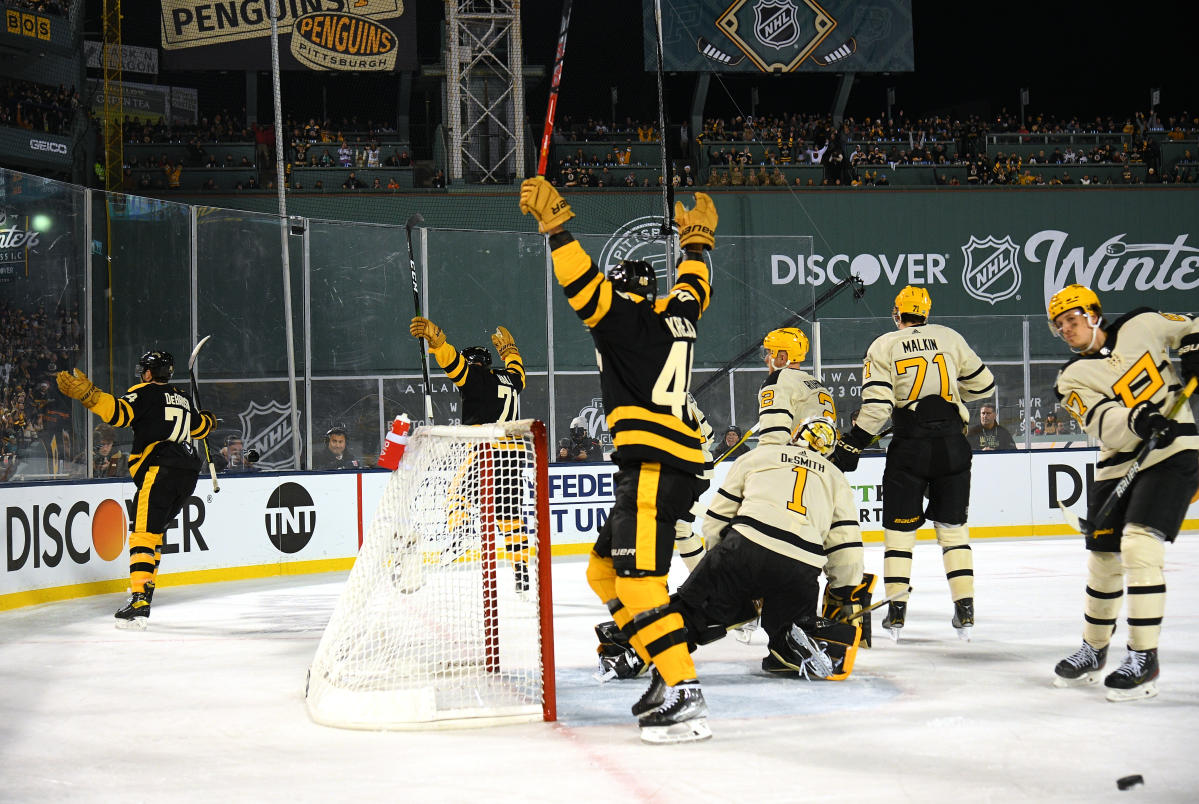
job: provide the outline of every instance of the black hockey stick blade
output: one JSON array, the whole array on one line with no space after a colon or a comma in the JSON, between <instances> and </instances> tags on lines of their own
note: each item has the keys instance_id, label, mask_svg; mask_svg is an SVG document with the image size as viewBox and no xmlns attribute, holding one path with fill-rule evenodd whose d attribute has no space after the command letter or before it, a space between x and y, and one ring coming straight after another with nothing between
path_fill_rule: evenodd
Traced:
<instances>
[{"instance_id":1,"label":"black hockey stick blade","mask_svg":"<svg viewBox=\"0 0 1199 804\"><path fill-rule=\"evenodd\" d=\"M211 335L207 335L197 342L190 355L187 363L189 371L193 369L199 353L202 348L211 337Z\"/></svg>"},{"instance_id":2,"label":"black hockey stick blade","mask_svg":"<svg viewBox=\"0 0 1199 804\"><path fill-rule=\"evenodd\" d=\"M407 230L410 230L424 223L424 217L419 213L413 213L408 219L405 225Z\"/></svg>"}]
</instances>

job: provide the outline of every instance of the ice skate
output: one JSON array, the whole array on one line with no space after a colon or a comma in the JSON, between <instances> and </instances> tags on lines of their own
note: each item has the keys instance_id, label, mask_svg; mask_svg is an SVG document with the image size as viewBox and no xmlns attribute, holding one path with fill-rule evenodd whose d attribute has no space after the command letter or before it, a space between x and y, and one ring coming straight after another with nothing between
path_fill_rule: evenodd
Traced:
<instances>
[{"instance_id":1,"label":"ice skate","mask_svg":"<svg viewBox=\"0 0 1199 804\"><path fill-rule=\"evenodd\" d=\"M1055 668L1055 678L1052 686L1059 688L1094 685L1099 681L1098 671L1104 667L1107 654L1107 645L1097 650L1084 641L1078 651L1058 662Z\"/></svg>"},{"instance_id":2,"label":"ice skate","mask_svg":"<svg viewBox=\"0 0 1199 804\"><path fill-rule=\"evenodd\" d=\"M798 678L799 672L786 664L769 652L762 660L761 665L761 669L769 675L791 678Z\"/></svg>"},{"instance_id":3,"label":"ice skate","mask_svg":"<svg viewBox=\"0 0 1199 804\"><path fill-rule=\"evenodd\" d=\"M1129 648L1126 656L1119 668L1108 675L1103 683L1108 688L1107 699L1114 702L1137 700L1157 696L1156 678L1160 675L1156 648L1140 651Z\"/></svg>"},{"instance_id":4,"label":"ice skate","mask_svg":"<svg viewBox=\"0 0 1199 804\"><path fill-rule=\"evenodd\" d=\"M148 625L148 619L150 612L150 600L146 592L137 592L132 594L126 605L113 615L117 620L116 624L117 629L130 630L145 630Z\"/></svg>"},{"instance_id":5,"label":"ice skate","mask_svg":"<svg viewBox=\"0 0 1199 804\"><path fill-rule=\"evenodd\" d=\"M963 598L954 602L955 611L951 623L957 632L959 638L965 641L971 641L971 634L974 623L974 610L972 598Z\"/></svg>"},{"instance_id":6,"label":"ice skate","mask_svg":"<svg viewBox=\"0 0 1199 804\"><path fill-rule=\"evenodd\" d=\"M707 723L708 710L697 680L681 683L673 687L666 687L662 704L639 718L640 736L643 741L655 744L664 744L697 741L711 738L711 731Z\"/></svg>"},{"instance_id":7,"label":"ice skate","mask_svg":"<svg viewBox=\"0 0 1199 804\"><path fill-rule=\"evenodd\" d=\"M781 663L796 671L806 679L815 678L824 679L831 675L834 669L832 660L824 650L798 625L793 625L785 638L788 655L784 656L772 650L771 655Z\"/></svg>"},{"instance_id":8,"label":"ice skate","mask_svg":"<svg viewBox=\"0 0 1199 804\"><path fill-rule=\"evenodd\" d=\"M528 563L524 562L514 562L515 589L519 601L526 602L531 600L530 593L530 584Z\"/></svg>"},{"instance_id":9,"label":"ice skate","mask_svg":"<svg viewBox=\"0 0 1199 804\"><path fill-rule=\"evenodd\" d=\"M631 708L632 714L638 717L645 715L661 706L665 699L666 693L668 688L655 666L651 671L651 681L650 685L640 698Z\"/></svg>"},{"instance_id":10,"label":"ice skate","mask_svg":"<svg viewBox=\"0 0 1199 804\"><path fill-rule=\"evenodd\" d=\"M881 624L882 628L886 629L893 641L898 642L899 632L904 626L906 615L906 601L904 602L892 602L888 604L888 611Z\"/></svg>"}]
</instances>

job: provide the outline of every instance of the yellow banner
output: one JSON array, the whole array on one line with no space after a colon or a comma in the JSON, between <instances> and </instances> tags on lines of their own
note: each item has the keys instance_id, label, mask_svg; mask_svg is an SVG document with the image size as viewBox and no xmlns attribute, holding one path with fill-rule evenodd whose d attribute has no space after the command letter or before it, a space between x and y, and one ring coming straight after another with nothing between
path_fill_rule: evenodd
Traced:
<instances>
[{"instance_id":1,"label":"yellow banner","mask_svg":"<svg viewBox=\"0 0 1199 804\"><path fill-rule=\"evenodd\" d=\"M271 27L270 9L274 6L274 0L161 0L161 23L162 47L167 50L202 46L270 36ZM390 19L402 16L405 10L403 0L279 0L278 31L280 35L291 33L298 20L314 14L327 13L377 19ZM356 68L331 68L326 66L319 69L360 69Z\"/></svg>"}]
</instances>

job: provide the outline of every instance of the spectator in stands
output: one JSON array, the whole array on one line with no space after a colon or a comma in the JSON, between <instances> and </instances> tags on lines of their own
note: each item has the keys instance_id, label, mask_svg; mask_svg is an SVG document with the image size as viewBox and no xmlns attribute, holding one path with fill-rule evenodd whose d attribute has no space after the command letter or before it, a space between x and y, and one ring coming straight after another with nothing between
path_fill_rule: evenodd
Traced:
<instances>
[{"instance_id":1,"label":"spectator in stands","mask_svg":"<svg viewBox=\"0 0 1199 804\"><path fill-rule=\"evenodd\" d=\"M353 152L349 145L342 139L338 148L338 165L344 168L352 167L353 157Z\"/></svg>"},{"instance_id":2,"label":"spectator in stands","mask_svg":"<svg viewBox=\"0 0 1199 804\"><path fill-rule=\"evenodd\" d=\"M274 154L275 140L273 124L261 126L256 122L251 127L254 136L256 159L256 164L262 169L270 169L274 167Z\"/></svg>"},{"instance_id":3,"label":"spectator in stands","mask_svg":"<svg viewBox=\"0 0 1199 804\"><path fill-rule=\"evenodd\" d=\"M990 403L984 403L979 410L979 424L969 429L967 436L972 448L977 451L1007 450L1016 448L1014 441L1009 431L997 423L995 406Z\"/></svg>"},{"instance_id":4,"label":"spectator in stands","mask_svg":"<svg viewBox=\"0 0 1199 804\"><path fill-rule=\"evenodd\" d=\"M389 177L386 189L391 190L396 190L400 189L400 185L395 177Z\"/></svg>"},{"instance_id":5,"label":"spectator in stands","mask_svg":"<svg viewBox=\"0 0 1199 804\"><path fill-rule=\"evenodd\" d=\"M443 170L439 168L432 179L431 186L435 188L444 189L446 186L446 178Z\"/></svg>"},{"instance_id":6,"label":"spectator in stands","mask_svg":"<svg viewBox=\"0 0 1199 804\"><path fill-rule=\"evenodd\" d=\"M347 179L343 182L342 189L355 190L364 188L366 185L356 177L356 171L351 171Z\"/></svg>"},{"instance_id":7,"label":"spectator in stands","mask_svg":"<svg viewBox=\"0 0 1199 804\"><path fill-rule=\"evenodd\" d=\"M376 168L381 166L381 163L379 153L379 146L374 143L369 143L366 148L366 166L369 168Z\"/></svg>"},{"instance_id":8,"label":"spectator in stands","mask_svg":"<svg viewBox=\"0 0 1199 804\"><path fill-rule=\"evenodd\" d=\"M374 177L372 184L370 189L375 190L383 190L384 188L381 183L381 179L378 177Z\"/></svg>"},{"instance_id":9,"label":"spectator in stands","mask_svg":"<svg viewBox=\"0 0 1199 804\"><path fill-rule=\"evenodd\" d=\"M334 166L334 159L328 148L325 148L319 158L318 163L320 167L330 167Z\"/></svg>"},{"instance_id":10,"label":"spectator in stands","mask_svg":"<svg viewBox=\"0 0 1199 804\"><path fill-rule=\"evenodd\" d=\"M175 190L180 189L181 185L182 163L174 165L168 160L166 160L163 169L164 175L166 176L168 188Z\"/></svg>"},{"instance_id":11,"label":"spectator in stands","mask_svg":"<svg viewBox=\"0 0 1199 804\"><path fill-rule=\"evenodd\" d=\"M714 460L731 461L750 450L749 444L742 440L744 434L740 427L732 423L725 431L719 449L713 453Z\"/></svg>"},{"instance_id":12,"label":"spectator in stands","mask_svg":"<svg viewBox=\"0 0 1199 804\"><path fill-rule=\"evenodd\" d=\"M118 477L129 477L128 457L115 446L117 438L116 429L107 423L99 423L95 429L94 438L93 477L97 478Z\"/></svg>"},{"instance_id":13,"label":"spectator in stands","mask_svg":"<svg viewBox=\"0 0 1199 804\"><path fill-rule=\"evenodd\" d=\"M260 454L255 449L245 450L243 439L238 434L232 434L225 437L224 445L217 454L212 455L213 462L219 472L235 473L254 472L260 471L256 464Z\"/></svg>"}]
</instances>

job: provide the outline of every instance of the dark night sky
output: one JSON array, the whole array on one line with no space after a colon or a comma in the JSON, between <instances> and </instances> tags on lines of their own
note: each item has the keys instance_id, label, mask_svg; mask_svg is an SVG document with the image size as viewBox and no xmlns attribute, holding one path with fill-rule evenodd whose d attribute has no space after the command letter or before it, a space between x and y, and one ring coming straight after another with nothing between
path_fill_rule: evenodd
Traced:
<instances>
[{"instance_id":1,"label":"dark night sky","mask_svg":"<svg viewBox=\"0 0 1199 804\"><path fill-rule=\"evenodd\" d=\"M896 88L896 108L915 116L934 112L994 114L1004 107L1018 114L1018 89L1025 85L1031 92L1030 114L1126 117L1148 106L1150 87L1162 88L1161 116L1187 111L1199 115L1199 83L1193 79L1193 61L1197 43L1194 26L1186 22L1179 3L1151 2L1101 9L1100 4L1030 2L1023 0L965 3L946 0L913 0L916 72L858 77L846 112L859 118L884 111L886 87ZM656 118L656 82L643 68L641 29L642 0L575 0L559 105L560 115L610 117L609 86L619 88L618 116L646 120ZM752 87L759 88L758 113L825 113L831 108L837 83L832 76L807 74L772 76L726 75L713 79L707 98L708 115L748 113ZM283 74L285 110L311 104L321 80L331 101L369 110L391 93L377 87L379 79L320 79L301 73ZM526 63L551 65L561 13L561 0L525 0L521 6ZM440 62L442 0L412 0L418 13L420 62L425 65ZM212 73L205 76L160 76L161 82L200 85L202 108L208 108L222 92L230 93L229 106L244 84ZM684 117L690 105L696 77L686 73L667 76L668 107L673 121ZM125 12L125 43L157 45L157 15ZM527 92L527 111L535 127L543 121L548 81L542 81ZM433 91L428 83L414 98Z\"/></svg>"}]
</instances>

